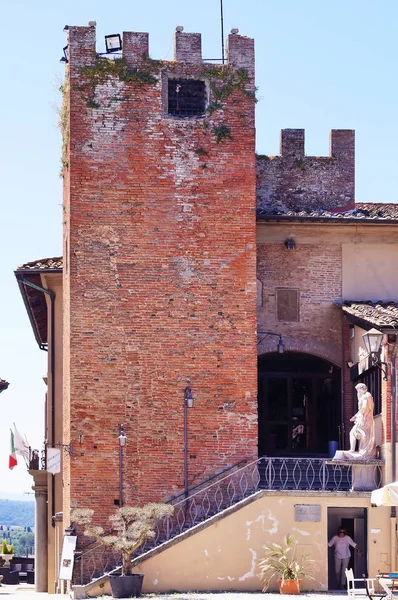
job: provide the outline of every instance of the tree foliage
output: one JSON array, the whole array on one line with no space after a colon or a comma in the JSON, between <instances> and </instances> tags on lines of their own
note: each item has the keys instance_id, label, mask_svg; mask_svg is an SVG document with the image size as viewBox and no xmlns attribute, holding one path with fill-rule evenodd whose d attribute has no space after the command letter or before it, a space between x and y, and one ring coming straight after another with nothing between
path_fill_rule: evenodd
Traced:
<instances>
[{"instance_id":1,"label":"tree foliage","mask_svg":"<svg viewBox=\"0 0 398 600\"><path fill-rule=\"evenodd\" d=\"M166 517L171 516L174 510L173 506L167 504L149 503L142 507L122 507L117 509L116 513L110 516L109 520L111 524L111 534L105 534L103 527L93 525L92 522L94 511L86 508L74 510L71 515L72 521L83 526L85 535L96 538L101 543L121 552L122 558L122 575L126 575L131 574L131 562L134 552L148 540L155 538L155 525L157 520Z\"/></svg>"},{"instance_id":2,"label":"tree foliage","mask_svg":"<svg viewBox=\"0 0 398 600\"><path fill-rule=\"evenodd\" d=\"M13 526L28 527L34 527L34 502L28 501L17 501L0 499L0 523L2 527Z\"/></svg>"}]
</instances>

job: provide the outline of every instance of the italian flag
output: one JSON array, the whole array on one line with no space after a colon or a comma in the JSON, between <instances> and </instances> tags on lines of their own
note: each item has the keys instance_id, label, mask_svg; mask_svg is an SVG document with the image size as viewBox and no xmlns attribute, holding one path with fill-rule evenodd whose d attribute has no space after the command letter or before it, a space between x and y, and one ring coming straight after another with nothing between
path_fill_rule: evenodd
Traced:
<instances>
[{"instance_id":1,"label":"italian flag","mask_svg":"<svg viewBox=\"0 0 398 600\"><path fill-rule=\"evenodd\" d=\"M13 470L12 469L17 465L17 460L14 442L14 435L11 429L10 430L11 435L10 444L9 465L9 469Z\"/></svg>"}]
</instances>

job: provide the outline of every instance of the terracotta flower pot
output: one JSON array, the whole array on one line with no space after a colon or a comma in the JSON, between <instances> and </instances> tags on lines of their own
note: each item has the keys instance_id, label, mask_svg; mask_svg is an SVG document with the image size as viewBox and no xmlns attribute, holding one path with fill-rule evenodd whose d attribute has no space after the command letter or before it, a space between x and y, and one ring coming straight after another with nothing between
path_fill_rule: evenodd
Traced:
<instances>
[{"instance_id":1,"label":"terracotta flower pot","mask_svg":"<svg viewBox=\"0 0 398 600\"><path fill-rule=\"evenodd\" d=\"M302 580L294 579L285 579L282 583L282 579L278 580L279 589L280 593L285 594L291 594L296 595L300 593L300 581Z\"/></svg>"}]
</instances>

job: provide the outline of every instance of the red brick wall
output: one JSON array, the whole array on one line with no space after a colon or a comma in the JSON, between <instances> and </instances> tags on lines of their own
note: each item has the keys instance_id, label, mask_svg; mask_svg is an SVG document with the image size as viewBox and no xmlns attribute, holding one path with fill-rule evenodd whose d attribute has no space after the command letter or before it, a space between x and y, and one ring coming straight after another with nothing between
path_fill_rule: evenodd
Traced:
<instances>
[{"instance_id":1,"label":"red brick wall","mask_svg":"<svg viewBox=\"0 0 398 600\"><path fill-rule=\"evenodd\" d=\"M321 209L334 211L354 208L355 198L355 135L353 130L332 130L330 137L330 157L305 156L304 139L304 129L286 129L281 132L281 155L272 157L260 155L257 159L257 205L259 210L293 210L308 211Z\"/></svg>"},{"instance_id":2,"label":"red brick wall","mask_svg":"<svg viewBox=\"0 0 398 600\"><path fill-rule=\"evenodd\" d=\"M124 82L113 76L89 90L81 68L95 63L95 27L82 27L69 29L70 68L70 150L65 199L65 235L70 251L69 274L65 276L65 306L69 307L65 329L65 415L70 409L70 434L74 449L65 483L71 506L94 506L105 516L118 498L118 425L124 422L127 441L124 451L124 504L166 499L183 488L183 388L191 385L196 407L188 410L189 481L190 486L245 457L255 457L257 445L256 362L255 166L253 80L234 87L221 108L201 119L176 119L163 115L167 73L202 78L205 66L198 63L198 34L175 44L185 63L169 62L156 64L157 83ZM229 64L216 84L222 87L234 66L247 68L252 76L254 65L253 41L239 36L230 36ZM124 34L124 55L130 66L141 65L147 44L146 34ZM230 136L217 143L216 127L227 126Z\"/></svg>"},{"instance_id":3,"label":"red brick wall","mask_svg":"<svg viewBox=\"0 0 398 600\"><path fill-rule=\"evenodd\" d=\"M257 277L261 281L263 290L263 303L258 307L258 330L269 330L281 333L287 350L313 354L341 365L342 353L341 309L334 304L341 300L341 285L342 267L341 244L326 243L318 243L297 243L296 250L288 250L282 242L266 243L258 245L257 268ZM276 288L294 288L299 290L300 306L300 317L298 322L290 321L277 321L276 310ZM260 353L275 351L277 339L266 338L259 349ZM288 237L289 231L286 227L286 235L281 237Z\"/></svg>"}]
</instances>

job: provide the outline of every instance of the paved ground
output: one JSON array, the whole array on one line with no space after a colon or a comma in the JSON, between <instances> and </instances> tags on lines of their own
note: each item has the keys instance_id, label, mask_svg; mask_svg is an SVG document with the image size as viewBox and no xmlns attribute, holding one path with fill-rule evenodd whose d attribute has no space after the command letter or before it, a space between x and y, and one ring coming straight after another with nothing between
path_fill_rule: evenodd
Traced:
<instances>
[{"instance_id":1,"label":"paved ground","mask_svg":"<svg viewBox=\"0 0 398 600\"><path fill-rule=\"evenodd\" d=\"M147 594L142 596L143 600L225 600L256 600L280 600L282 596L286 600L292 600L291 596L282 595L277 593L234 593L230 592L208 593L189 593L161 594ZM34 586L26 584L21 584L17 586L3 584L0 587L0 599L7 596L7 600L69 600L69 596L60 594L56 595L44 593L35 593ZM312 600L337 600L347 598L346 592L307 593L301 593L299 598L304 598Z\"/></svg>"}]
</instances>

